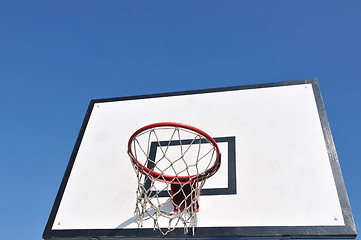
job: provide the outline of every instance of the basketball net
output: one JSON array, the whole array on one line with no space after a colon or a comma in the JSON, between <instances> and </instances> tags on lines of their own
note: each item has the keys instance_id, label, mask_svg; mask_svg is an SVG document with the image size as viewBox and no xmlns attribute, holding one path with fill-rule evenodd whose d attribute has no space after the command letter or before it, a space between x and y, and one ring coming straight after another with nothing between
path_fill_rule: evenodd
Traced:
<instances>
[{"instance_id":1,"label":"basketball net","mask_svg":"<svg viewBox=\"0 0 361 240\"><path fill-rule=\"evenodd\" d=\"M152 220L154 229L158 229L164 236L172 231L181 223L184 229L184 234L188 234L188 228L191 227L194 236L197 222L197 213L199 209L199 201L201 190L205 183L206 179L213 175L218 169L220 164L220 155L218 147L213 139L203 132L197 132L192 129L183 128L183 125L168 123L164 127L159 124L147 126L137 131L131 138L128 145L128 152L133 164L136 173L138 185L136 193L136 205L134 215L139 227L143 227L145 220Z\"/></svg>"}]
</instances>

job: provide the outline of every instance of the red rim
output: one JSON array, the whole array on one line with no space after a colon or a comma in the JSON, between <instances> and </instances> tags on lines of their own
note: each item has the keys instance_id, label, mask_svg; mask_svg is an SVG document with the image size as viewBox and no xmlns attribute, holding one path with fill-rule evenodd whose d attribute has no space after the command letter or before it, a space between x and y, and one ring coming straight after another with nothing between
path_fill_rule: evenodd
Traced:
<instances>
[{"instance_id":1,"label":"red rim","mask_svg":"<svg viewBox=\"0 0 361 240\"><path fill-rule=\"evenodd\" d=\"M197 181L201 181L214 175L218 170L220 166L221 162L221 154L219 148L217 144L213 138L203 131L199 129L189 125L179 123L169 122L162 122L160 123L156 123L145 126L137 130L130 138L128 142L128 153L132 161L135 166L142 174L151 176L151 177L160 181L165 181L175 183L179 182L180 183L184 183ZM169 126L187 129L198 133L205 137L211 144L215 147L217 155L214 165L206 171L198 175L186 176L179 176L177 177L169 175L162 174L154 171L144 166L137 160L132 151L131 146L134 138L139 134L149 129L159 127L164 127Z\"/></svg>"}]
</instances>

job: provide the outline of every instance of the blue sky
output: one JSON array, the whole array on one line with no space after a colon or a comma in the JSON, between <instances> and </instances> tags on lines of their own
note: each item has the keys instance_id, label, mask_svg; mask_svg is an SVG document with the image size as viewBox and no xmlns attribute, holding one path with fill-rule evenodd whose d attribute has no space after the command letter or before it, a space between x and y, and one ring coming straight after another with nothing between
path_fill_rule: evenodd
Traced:
<instances>
[{"instance_id":1,"label":"blue sky","mask_svg":"<svg viewBox=\"0 0 361 240\"><path fill-rule=\"evenodd\" d=\"M213 1L57 1L12 1L2 0L0 4L0 94L1 107L0 118L0 157L1 161L0 176L0 218L1 234L4 239L40 239L76 139L89 102L92 99L251 84L318 78L355 220L358 227L361 222L361 155L360 151L361 119L361 94L361 5L360 1Z\"/></svg>"}]
</instances>

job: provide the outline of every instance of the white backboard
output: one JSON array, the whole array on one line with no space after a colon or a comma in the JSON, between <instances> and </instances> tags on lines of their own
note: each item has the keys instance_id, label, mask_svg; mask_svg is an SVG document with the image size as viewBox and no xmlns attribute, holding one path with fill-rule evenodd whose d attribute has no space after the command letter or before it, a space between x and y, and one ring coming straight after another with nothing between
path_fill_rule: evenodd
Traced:
<instances>
[{"instance_id":1,"label":"white backboard","mask_svg":"<svg viewBox=\"0 0 361 240\"><path fill-rule=\"evenodd\" d=\"M356 237L356 232L348 200L317 80L300 81L170 93L108 99L92 100L87 113L47 225L44 234L44 238L72 238L87 239L91 237L138 238L155 238L163 236L158 232L153 230L153 221L145 222L143 227L139 228L133 217L136 197L137 180L127 153L127 142L134 131L148 124L159 122L178 122L194 126L208 133L218 142L222 155L222 164L219 171L206 182L201 197L195 236L184 236L183 226L166 236L172 238L196 237L201 238L224 237L265 237L276 238L285 236L303 238L328 238L332 237L345 238Z\"/></svg>"}]
</instances>

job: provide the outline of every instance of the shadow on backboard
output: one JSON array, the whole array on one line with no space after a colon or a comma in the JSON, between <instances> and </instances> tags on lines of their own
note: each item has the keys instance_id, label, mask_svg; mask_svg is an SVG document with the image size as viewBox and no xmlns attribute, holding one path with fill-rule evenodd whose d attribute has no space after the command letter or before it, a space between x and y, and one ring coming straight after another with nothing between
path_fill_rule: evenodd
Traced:
<instances>
[{"instance_id":1,"label":"shadow on backboard","mask_svg":"<svg viewBox=\"0 0 361 240\"><path fill-rule=\"evenodd\" d=\"M117 229L120 229L125 228L130 225L134 223L137 225L139 224L135 221L135 219L133 215L132 217L123 222L119 225L118 224ZM172 212L174 209L174 207L169 197L166 202L161 208L161 210L168 212ZM153 210L148 210L149 214L146 215L144 221L147 221L150 217L150 215L152 215L156 212Z\"/></svg>"}]
</instances>

